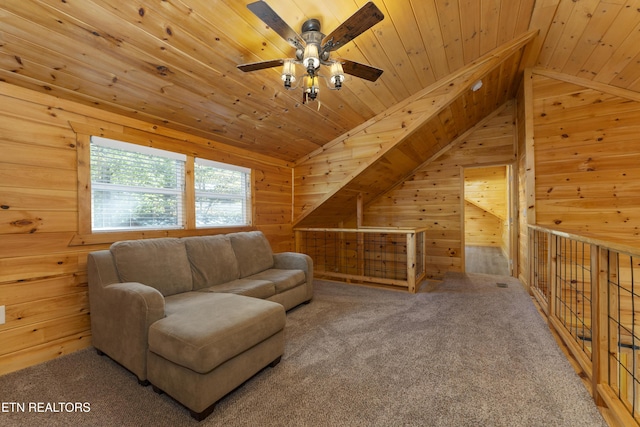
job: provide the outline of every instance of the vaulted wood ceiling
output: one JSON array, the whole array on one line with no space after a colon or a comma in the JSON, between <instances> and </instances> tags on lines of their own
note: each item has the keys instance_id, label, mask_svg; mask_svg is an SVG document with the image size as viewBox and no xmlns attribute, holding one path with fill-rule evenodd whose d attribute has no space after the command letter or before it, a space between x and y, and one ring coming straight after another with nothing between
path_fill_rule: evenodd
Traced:
<instances>
[{"instance_id":1,"label":"vaulted wood ceiling","mask_svg":"<svg viewBox=\"0 0 640 427\"><path fill-rule=\"evenodd\" d=\"M533 65L640 92L640 0L374 0L386 18L332 55L376 66L385 72L375 84L353 77L341 91L320 90L319 101L302 105L301 90L285 91L277 68L245 74L235 68L240 63L291 57L294 49L245 7L251 0L6 0L0 3L0 80L239 147L292 163L298 160L486 54L531 29L540 29ZM367 2L360 0L268 0L269 5L296 31L307 18L318 18L327 34ZM499 79L515 80L519 67L514 67ZM465 109L486 108L486 103L466 103ZM469 111L469 117L485 117L490 111Z\"/></svg>"}]
</instances>

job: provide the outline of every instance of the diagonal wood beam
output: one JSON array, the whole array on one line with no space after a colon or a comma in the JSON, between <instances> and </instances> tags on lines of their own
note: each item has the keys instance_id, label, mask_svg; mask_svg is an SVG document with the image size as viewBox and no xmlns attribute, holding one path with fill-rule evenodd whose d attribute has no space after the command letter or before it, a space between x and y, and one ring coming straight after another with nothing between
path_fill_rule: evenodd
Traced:
<instances>
[{"instance_id":1,"label":"diagonal wood beam","mask_svg":"<svg viewBox=\"0 0 640 427\"><path fill-rule=\"evenodd\" d=\"M523 48L534 39L538 30L528 32L497 48L448 77L437 82L334 140L296 162L294 169L294 223L298 223L334 195L356 177L431 119L469 89L478 80Z\"/></svg>"}]
</instances>

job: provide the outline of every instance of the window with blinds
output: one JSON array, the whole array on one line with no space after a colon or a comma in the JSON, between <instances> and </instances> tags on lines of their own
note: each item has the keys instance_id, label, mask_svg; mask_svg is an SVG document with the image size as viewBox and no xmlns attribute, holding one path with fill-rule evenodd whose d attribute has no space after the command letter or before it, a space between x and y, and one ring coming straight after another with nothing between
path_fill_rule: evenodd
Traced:
<instances>
[{"instance_id":1,"label":"window with blinds","mask_svg":"<svg viewBox=\"0 0 640 427\"><path fill-rule=\"evenodd\" d=\"M183 206L186 156L180 154L93 136L90 149L91 165L91 175L92 231L101 231L145 229L168 229L183 228Z\"/></svg>"},{"instance_id":2,"label":"window with blinds","mask_svg":"<svg viewBox=\"0 0 640 427\"><path fill-rule=\"evenodd\" d=\"M251 206L250 200L250 169L239 167L198 158L195 158L195 203L196 227L251 225L251 220L250 210Z\"/></svg>"}]
</instances>

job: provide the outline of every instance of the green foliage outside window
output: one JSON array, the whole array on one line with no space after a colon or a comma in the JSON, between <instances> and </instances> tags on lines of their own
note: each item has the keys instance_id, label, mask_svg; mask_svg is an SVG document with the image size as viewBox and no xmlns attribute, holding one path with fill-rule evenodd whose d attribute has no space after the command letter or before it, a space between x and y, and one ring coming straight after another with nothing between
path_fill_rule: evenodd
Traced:
<instances>
[{"instance_id":1,"label":"green foliage outside window","mask_svg":"<svg viewBox=\"0 0 640 427\"><path fill-rule=\"evenodd\" d=\"M91 145L92 211L92 224L94 230L151 228L178 228L182 226L182 209L184 170L184 161L97 145Z\"/></svg>"},{"instance_id":2,"label":"green foliage outside window","mask_svg":"<svg viewBox=\"0 0 640 427\"><path fill-rule=\"evenodd\" d=\"M91 151L92 216L92 229L98 231L158 228L183 228L183 203L185 196L185 164L186 156L92 136ZM195 211L196 227L246 225L251 223L248 209L250 205L250 170L196 158L194 175L195 185Z\"/></svg>"},{"instance_id":3,"label":"green foliage outside window","mask_svg":"<svg viewBox=\"0 0 640 427\"><path fill-rule=\"evenodd\" d=\"M195 168L196 208L196 226L248 225L247 214L247 195L248 191L247 182L247 173L241 170L227 169L196 163Z\"/></svg>"}]
</instances>

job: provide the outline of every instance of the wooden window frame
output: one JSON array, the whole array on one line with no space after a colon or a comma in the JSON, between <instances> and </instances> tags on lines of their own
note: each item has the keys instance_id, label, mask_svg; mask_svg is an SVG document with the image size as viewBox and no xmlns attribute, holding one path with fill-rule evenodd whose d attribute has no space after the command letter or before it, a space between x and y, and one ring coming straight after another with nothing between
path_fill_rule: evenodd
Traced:
<instances>
[{"instance_id":1,"label":"wooden window frame","mask_svg":"<svg viewBox=\"0 0 640 427\"><path fill-rule=\"evenodd\" d=\"M69 243L70 246L109 244L116 241L164 237L181 237L197 235L223 234L231 232L251 230L255 221L255 201L254 174L252 169L250 176L250 224L245 226L219 227L196 227L195 218L195 182L194 172L195 158L204 156L185 151L180 152L170 148L166 142L169 138L137 130L127 133L125 127L107 123L104 127L77 123L70 123L76 134L77 164L78 186L78 231ZM128 143L142 145L169 151L178 152L187 156L185 167L185 184L183 222L185 227L181 229L155 229L111 231L92 231L90 150L91 136L98 136ZM174 146L180 146L181 141L175 140Z\"/></svg>"}]
</instances>

